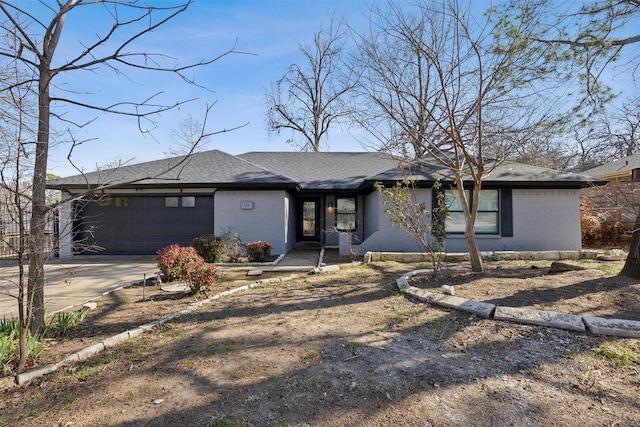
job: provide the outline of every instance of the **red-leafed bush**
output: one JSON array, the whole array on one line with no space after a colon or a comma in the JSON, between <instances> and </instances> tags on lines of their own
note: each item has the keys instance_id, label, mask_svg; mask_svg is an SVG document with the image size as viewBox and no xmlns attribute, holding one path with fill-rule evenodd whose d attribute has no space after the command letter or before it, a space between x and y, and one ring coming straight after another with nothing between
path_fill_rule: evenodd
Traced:
<instances>
[{"instance_id":1,"label":"red-leafed bush","mask_svg":"<svg viewBox=\"0 0 640 427\"><path fill-rule=\"evenodd\" d=\"M213 265L202 262L192 262L186 266L186 276L185 278L192 293L205 292L211 289L211 288L222 276L221 272Z\"/></svg>"},{"instance_id":2,"label":"red-leafed bush","mask_svg":"<svg viewBox=\"0 0 640 427\"><path fill-rule=\"evenodd\" d=\"M161 249L156 252L157 256L155 259L161 272L162 277L165 282L176 280L185 279L187 265L194 262L204 262L203 258L201 257L193 247L182 247L177 244L172 244Z\"/></svg>"},{"instance_id":3,"label":"red-leafed bush","mask_svg":"<svg viewBox=\"0 0 640 427\"><path fill-rule=\"evenodd\" d=\"M580 202L580 214L582 241L582 245L588 245L601 244L607 246L613 246L618 244L620 237L624 232L622 222L622 215L619 211L611 210L597 212L591 203L587 202Z\"/></svg>"},{"instance_id":4,"label":"red-leafed bush","mask_svg":"<svg viewBox=\"0 0 640 427\"><path fill-rule=\"evenodd\" d=\"M269 242L260 240L262 241L251 242L246 244L246 251L250 262L264 262L269 260L271 255L272 246Z\"/></svg>"}]
</instances>

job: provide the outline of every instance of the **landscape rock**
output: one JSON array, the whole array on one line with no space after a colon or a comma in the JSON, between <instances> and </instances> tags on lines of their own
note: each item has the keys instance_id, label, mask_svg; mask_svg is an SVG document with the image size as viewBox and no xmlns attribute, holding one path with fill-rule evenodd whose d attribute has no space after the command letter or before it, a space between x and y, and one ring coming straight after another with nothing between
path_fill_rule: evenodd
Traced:
<instances>
[{"instance_id":1,"label":"landscape rock","mask_svg":"<svg viewBox=\"0 0 640 427\"><path fill-rule=\"evenodd\" d=\"M557 274L570 271L576 271L585 270L585 268L581 266L566 263L558 262L553 262L547 274Z\"/></svg>"},{"instance_id":2,"label":"landscape rock","mask_svg":"<svg viewBox=\"0 0 640 427\"><path fill-rule=\"evenodd\" d=\"M494 319L519 323L550 327L581 332L585 332L585 325L580 316L549 311L524 309L520 308L506 307L499 306L495 308Z\"/></svg>"},{"instance_id":3,"label":"landscape rock","mask_svg":"<svg viewBox=\"0 0 640 427\"><path fill-rule=\"evenodd\" d=\"M615 336L639 338L640 336L640 321L636 321L621 319L608 319L599 317L585 316L583 320L586 326L592 333L602 335L611 335Z\"/></svg>"},{"instance_id":4,"label":"landscape rock","mask_svg":"<svg viewBox=\"0 0 640 427\"><path fill-rule=\"evenodd\" d=\"M602 254L598 254L596 257L597 260L602 261L620 261L625 260L626 256L625 252L619 249L610 249L612 250L608 250Z\"/></svg>"}]
</instances>

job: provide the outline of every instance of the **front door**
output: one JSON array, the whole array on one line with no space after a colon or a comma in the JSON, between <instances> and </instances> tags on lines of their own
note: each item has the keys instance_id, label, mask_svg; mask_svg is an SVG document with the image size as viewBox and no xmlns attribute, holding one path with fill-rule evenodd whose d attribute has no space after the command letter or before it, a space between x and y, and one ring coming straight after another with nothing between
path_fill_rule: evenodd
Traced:
<instances>
[{"instance_id":1,"label":"front door","mask_svg":"<svg viewBox=\"0 0 640 427\"><path fill-rule=\"evenodd\" d=\"M304 198L299 200L298 219L299 217L298 230L298 240L303 241L320 241L320 230L321 226L320 221L320 198Z\"/></svg>"}]
</instances>

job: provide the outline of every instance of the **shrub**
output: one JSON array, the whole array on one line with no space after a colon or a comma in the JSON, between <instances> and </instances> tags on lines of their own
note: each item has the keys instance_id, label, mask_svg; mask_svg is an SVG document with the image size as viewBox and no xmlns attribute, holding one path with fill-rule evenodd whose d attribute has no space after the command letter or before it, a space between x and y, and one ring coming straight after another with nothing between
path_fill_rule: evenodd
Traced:
<instances>
[{"instance_id":1,"label":"shrub","mask_svg":"<svg viewBox=\"0 0 640 427\"><path fill-rule=\"evenodd\" d=\"M207 262L218 262L222 260L224 255L225 243L222 237L218 237L213 235L207 235L205 236L197 237L193 240L192 245L200 256Z\"/></svg>"},{"instance_id":2,"label":"shrub","mask_svg":"<svg viewBox=\"0 0 640 427\"><path fill-rule=\"evenodd\" d=\"M164 281L170 281L182 279L186 278L186 269L187 265L193 262L204 262L203 258L198 253L193 247L182 247L177 244L172 244L157 251L157 255L156 259Z\"/></svg>"},{"instance_id":3,"label":"shrub","mask_svg":"<svg viewBox=\"0 0 640 427\"><path fill-rule=\"evenodd\" d=\"M256 262L263 262L268 261L271 255L272 246L269 242L265 241L257 241L257 242L246 243L246 250L248 255L249 261Z\"/></svg>"},{"instance_id":4,"label":"shrub","mask_svg":"<svg viewBox=\"0 0 640 427\"><path fill-rule=\"evenodd\" d=\"M582 241L583 245L588 245L598 243L605 245L618 245L620 236L623 234L622 215L620 212L613 210L598 212L594 209L591 203L580 202L580 214Z\"/></svg>"},{"instance_id":5,"label":"shrub","mask_svg":"<svg viewBox=\"0 0 640 427\"><path fill-rule=\"evenodd\" d=\"M230 262L238 262L245 254L244 246L240 240L238 234L231 231L231 228L221 234L219 238L223 241L223 247L222 251L224 260Z\"/></svg>"},{"instance_id":6,"label":"shrub","mask_svg":"<svg viewBox=\"0 0 640 427\"><path fill-rule=\"evenodd\" d=\"M211 288L215 282L219 280L223 274L214 266L201 261L202 262L193 262L187 265L185 270L186 276L185 278L192 293L197 293L201 291L205 292Z\"/></svg>"}]
</instances>

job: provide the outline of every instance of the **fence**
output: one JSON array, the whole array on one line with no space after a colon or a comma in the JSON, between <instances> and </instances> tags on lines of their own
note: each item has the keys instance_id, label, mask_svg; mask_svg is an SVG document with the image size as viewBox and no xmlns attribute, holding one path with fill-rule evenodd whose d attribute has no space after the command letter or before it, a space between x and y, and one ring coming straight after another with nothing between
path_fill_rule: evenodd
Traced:
<instances>
[{"instance_id":1,"label":"fence","mask_svg":"<svg viewBox=\"0 0 640 427\"><path fill-rule=\"evenodd\" d=\"M6 211L0 212L0 259L17 259L18 256L16 251L19 247L20 231L20 225L17 216ZM52 211L47 214L45 229L45 252L50 255L55 256L58 252L58 215L57 211ZM23 221L25 232L25 238L28 238L29 228L31 212L26 210L23 214Z\"/></svg>"}]
</instances>

